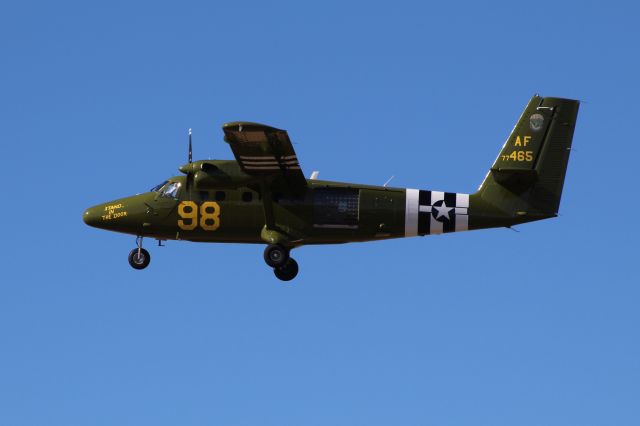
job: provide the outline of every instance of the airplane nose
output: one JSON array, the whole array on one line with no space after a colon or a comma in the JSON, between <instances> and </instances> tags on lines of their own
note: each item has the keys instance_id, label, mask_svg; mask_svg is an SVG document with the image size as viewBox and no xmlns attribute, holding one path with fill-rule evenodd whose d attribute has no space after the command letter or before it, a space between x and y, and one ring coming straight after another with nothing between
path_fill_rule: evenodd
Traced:
<instances>
[{"instance_id":1,"label":"airplane nose","mask_svg":"<svg viewBox=\"0 0 640 426\"><path fill-rule=\"evenodd\" d=\"M142 194L133 196L122 198L89 207L82 213L83 221L88 225L96 228L139 235L142 227L148 222L149 206L146 202L151 195L147 194Z\"/></svg>"},{"instance_id":2,"label":"airplane nose","mask_svg":"<svg viewBox=\"0 0 640 426\"><path fill-rule=\"evenodd\" d=\"M87 225L91 226L96 227L99 222L100 216L100 212L99 214L98 210L94 207L85 210L84 214L83 212L83 220Z\"/></svg>"}]
</instances>

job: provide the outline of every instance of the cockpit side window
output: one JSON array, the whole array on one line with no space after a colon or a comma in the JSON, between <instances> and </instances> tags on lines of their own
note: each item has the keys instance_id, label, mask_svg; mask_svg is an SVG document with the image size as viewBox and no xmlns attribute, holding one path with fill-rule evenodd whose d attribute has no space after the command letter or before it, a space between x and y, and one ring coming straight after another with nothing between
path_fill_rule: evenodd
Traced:
<instances>
[{"instance_id":1,"label":"cockpit side window","mask_svg":"<svg viewBox=\"0 0 640 426\"><path fill-rule=\"evenodd\" d=\"M174 182L170 182L165 185L160 191L160 197L174 198L178 198L178 195L180 187L180 183Z\"/></svg>"},{"instance_id":2,"label":"cockpit side window","mask_svg":"<svg viewBox=\"0 0 640 426\"><path fill-rule=\"evenodd\" d=\"M154 187L149 191L152 192L159 192L159 191L164 185L168 183L168 181L165 181L160 184Z\"/></svg>"}]
</instances>

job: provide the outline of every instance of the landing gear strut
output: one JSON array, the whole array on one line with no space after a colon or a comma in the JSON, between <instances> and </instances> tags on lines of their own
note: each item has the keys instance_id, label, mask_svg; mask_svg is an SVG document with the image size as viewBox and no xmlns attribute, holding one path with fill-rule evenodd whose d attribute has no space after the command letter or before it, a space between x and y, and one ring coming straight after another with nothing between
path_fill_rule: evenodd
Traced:
<instances>
[{"instance_id":1,"label":"landing gear strut","mask_svg":"<svg viewBox=\"0 0 640 426\"><path fill-rule=\"evenodd\" d=\"M283 281L289 281L293 279L297 276L299 268L297 263L289 254L289 250L285 247L279 244L269 244L264 251L264 259L268 266L274 268L274 273L277 278Z\"/></svg>"},{"instance_id":2,"label":"landing gear strut","mask_svg":"<svg viewBox=\"0 0 640 426\"><path fill-rule=\"evenodd\" d=\"M149 265L150 261L150 256L149 252L142 247L142 243L143 237L139 236L136 239L137 248L133 249L130 253L128 257L129 264L135 269L140 270L145 268Z\"/></svg>"}]
</instances>

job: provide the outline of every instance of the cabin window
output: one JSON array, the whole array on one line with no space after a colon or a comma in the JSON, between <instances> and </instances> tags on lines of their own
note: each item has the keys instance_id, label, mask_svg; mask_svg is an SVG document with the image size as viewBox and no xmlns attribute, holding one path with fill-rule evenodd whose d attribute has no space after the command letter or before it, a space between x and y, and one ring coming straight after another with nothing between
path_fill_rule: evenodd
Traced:
<instances>
[{"instance_id":1,"label":"cabin window","mask_svg":"<svg viewBox=\"0 0 640 426\"><path fill-rule=\"evenodd\" d=\"M319 227L348 228L357 228L359 216L359 190L348 188L318 188L314 190L314 206L313 210L314 226Z\"/></svg>"},{"instance_id":2,"label":"cabin window","mask_svg":"<svg viewBox=\"0 0 640 426\"><path fill-rule=\"evenodd\" d=\"M224 201L226 197L226 193L223 191L216 191L215 196L215 200L218 201Z\"/></svg>"},{"instance_id":3,"label":"cabin window","mask_svg":"<svg viewBox=\"0 0 640 426\"><path fill-rule=\"evenodd\" d=\"M242 200L245 202L251 202L253 198L253 196L252 192L246 191L242 193Z\"/></svg>"},{"instance_id":4,"label":"cabin window","mask_svg":"<svg viewBox=\"0 0 640 426\"><path fill-rule=\"evenodd\" d=\"M163 188L160 193L161 197L173 198L177 198L180 186L180 183L174 182L170 183L167 183Z\"/></svg>"}]
</instances>

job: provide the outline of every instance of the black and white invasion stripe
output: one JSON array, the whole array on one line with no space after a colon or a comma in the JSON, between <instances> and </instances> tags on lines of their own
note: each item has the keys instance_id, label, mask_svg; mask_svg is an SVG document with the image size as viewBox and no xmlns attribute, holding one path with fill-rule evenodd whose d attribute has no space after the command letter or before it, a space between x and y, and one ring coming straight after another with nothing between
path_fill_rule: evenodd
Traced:
<instances>
[{"instance_id":1,"label":"black and white invasion stripe","mask_svg":"<svg viewBox=\"0 0 640 426\"><path fill-rule=\"evenodd\" d=\"M425 235L464 231L468 230L469 194L443 192L437 191L427 191L412 189L406 189L405 236Z\"/></svg>"},{"instance_id":2,"label":"black and white invasion stripe","mask_svg":"<svg viewBox=\"0 0 640 426\"><path fill-rule=\"evenodd\" d=\"M272 171L284 169L287 170L300 170L300 166L297 159L296 155L283 156L279 158L266 154L268 155L256 156L238 156L244 168L249 171Z\"/></svg>"}]
</instances>

